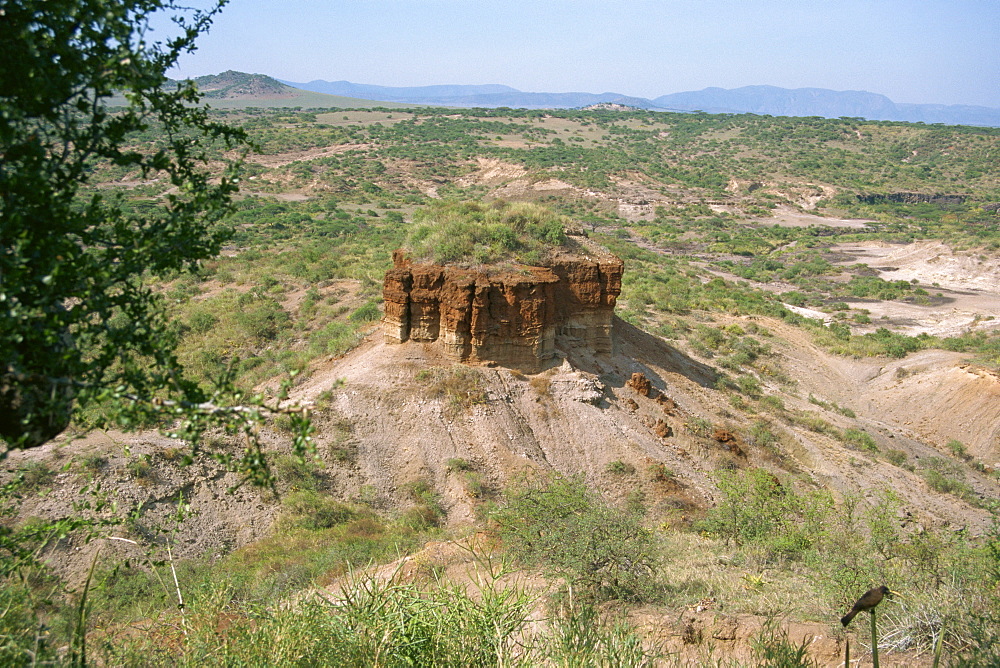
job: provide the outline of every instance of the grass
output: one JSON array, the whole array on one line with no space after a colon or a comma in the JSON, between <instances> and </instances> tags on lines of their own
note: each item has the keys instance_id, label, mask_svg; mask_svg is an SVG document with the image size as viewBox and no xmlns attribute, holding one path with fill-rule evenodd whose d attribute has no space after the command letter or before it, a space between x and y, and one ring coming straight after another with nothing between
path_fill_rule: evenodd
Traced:
<instances>
[{"instance_id":1,"label":"grass","mask_svg":"<svg viewBox=\"0 0 1000 668\"><path fill-rule=\"evenodd\" d=\"M457 413L468 411L474 406L486 403L487 399L480 372L473 368L462 365L456 365L450 368L435 367L424 369L417 373L415 379L425 387L426 397L443 400L450 411Z\"/></svg>"},{"instance_id":2,"label":"grass","mask_svg":"<svg viewBox=\"0 0 1000 668\"><path fill-rule=\"evenodd\" d=\"M406 244L415 259L443 264L494 264L508 262L536 265L543 263L549 250L565 243L564 228L571 223L569 219L538 205L527 203L509 203L498 200L489 205L473 202L435 204L415 214L415 226L408 237Z\"/></svg>"},{"instance_id":3,"label":"grass","mask_svg":"<svg viewBox=\"0 0 1000 668\"><path fill-rule=\"evenodd\" d=\"M418 529L408 512L392 518L310 489L286 494L275 534L216 560L177 562L177 575L187 607L182 633L170 568L153 553L146 564L124 563L99 567L89 598L93 626L87 642L94 660L115 665L287 665L296 657L366 666L376 654L388 665L672 665L650 638L617 614L628 601L645 600L646 612L667 615L709 599L718 613L833 623L870 582L890 582L907 597L882 606L882 636L895 650L928 648L942 632L951 656L992 657L989 619L998 602L994 585L1000 583L1000 551L959 532L929 530L905 537L896 526L893 498L887 494L870 500L849 497L837 506L821 493L799 488L796 480L750 470L720 474L720 488L730 494L694 531L648 530L604 503L578 480L542 478L509 489L493 515L504 541L469 553L476 567L471 589L441 578L445 565L425 556L427 578L369 578L360 568L411 553L429 540L448 536L424 523ZM37 579L12 581L0 591L4 657L24 657L29 650L56 661L56 649L72 626L73 605L60 608L59 597L24 584ZM811 665L801 647L773 623L749 641L755 665ZM510 578L515 559L568 579L553 581L550 596ZM408 487L414 503L430 508L438 501L427 481L416 479ZM468 461L457 458L450 467L455 476L474 472ZM50 628L48 644L37 645L35 631L42 622ZM727 523L742 536L734 542L717 529ZM714 654L713 639L703 638L698 651ZM547 603L549 612L542 621L533 615ZM48 605L38 605L43 594L53 598Z\"/></svg>"}]
</instances>

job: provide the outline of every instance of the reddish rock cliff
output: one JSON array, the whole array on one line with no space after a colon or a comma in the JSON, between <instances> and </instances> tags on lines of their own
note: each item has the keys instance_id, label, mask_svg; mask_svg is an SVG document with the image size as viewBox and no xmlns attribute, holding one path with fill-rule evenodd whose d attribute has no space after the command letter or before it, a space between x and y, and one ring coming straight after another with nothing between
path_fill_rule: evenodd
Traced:
<instances>
[{"instance_id":1,"label":"reddish rock cliff","mask_svg":"<svg viewBox=\"0 0 1000 668\"><path fill-rule=\"evenodd\" d=\"M555 349L584 346L597 353L609 353L611 349L611 321L616 300L620 293L623 262L618 258L592 247L583 247L586 253L558 253L543 267L522 266L504 270L467 268L426 264L413 264L401 250L394 253L394 267L386 273L384 284L385 317L383 323L385 339L389 343L418 342L438 342L456 362L491 362L529 372L540 371L555 354Z\"/></svg>"}]
</instances>

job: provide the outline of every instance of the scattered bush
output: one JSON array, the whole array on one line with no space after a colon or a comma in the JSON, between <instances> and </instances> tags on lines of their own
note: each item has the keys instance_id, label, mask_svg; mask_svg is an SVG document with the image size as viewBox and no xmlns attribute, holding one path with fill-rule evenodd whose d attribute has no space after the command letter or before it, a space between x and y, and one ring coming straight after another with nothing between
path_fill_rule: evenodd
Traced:
<instances>
[{"instance_id":1,"label":"scattered bush","mask_svg":"<svg viewBox=\"0 0 1000 668\"><path fill-rule=\"evenodd\" d=\"M548 476L526 481L506 493L504 501L491 515L507 548L523 564L543 567L554 573L567 577L576 590L599 599L648 600L658 595L653 572L655 561L651 533L640 525L636 517L609 506L593 494L579 477Z\"/></svg>"}]
</instances>

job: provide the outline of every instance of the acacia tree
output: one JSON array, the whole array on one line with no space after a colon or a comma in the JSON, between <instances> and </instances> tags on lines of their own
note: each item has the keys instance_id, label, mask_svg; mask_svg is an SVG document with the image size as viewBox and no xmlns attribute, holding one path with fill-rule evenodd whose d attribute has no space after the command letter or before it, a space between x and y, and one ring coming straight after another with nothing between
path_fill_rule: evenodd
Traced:
<instances>
[{"instance_id":1,"label":"acacia tree","mask_svg":"<svg viewBox=\"0 0 1000 668\"><path fill-rule=\"evenodd\" d=\"M204 11L185 9L173 0L0 0L0 50L6 61L0 72L0 436L11 448L36 447L64 429L76 410L99 402L102 422L128 426L169 417L181 436L195 437L213 421L237 429L261 417L262 400L241 396L225 381L209 393L186 379L175 357L175 339L149 277L193 268L219 251L227 233L221 222L237 189L236 163L209 170L209 160L220 162L225 151L247 148L243 131L212 120L192 82L171 82L165 74L209 27L225 0ZM93 183L95 170L104 168L170 182L165 197L141 207ZM152 42L151 19L163 13L172 17L176 36ZM262 471L259 447L245 453L244 470ZM136 134L154 128L154 140L139 141Z\"/></svg>"}]
</instances>

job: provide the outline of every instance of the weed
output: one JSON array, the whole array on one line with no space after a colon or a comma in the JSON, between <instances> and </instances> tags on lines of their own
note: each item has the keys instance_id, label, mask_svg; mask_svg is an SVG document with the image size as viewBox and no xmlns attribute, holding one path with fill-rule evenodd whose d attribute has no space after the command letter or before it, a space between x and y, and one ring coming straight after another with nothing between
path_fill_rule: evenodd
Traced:
<instances>
[{"instance_id":1,"label":"weed","mask_svg":"<svg viewBox=\"0 0 1000 668\"><path fill-rule=\"evenodd\" d=\"M473 464L464 458L449 458L446 463L446 467L448 471L456 472L471 471L475 468Z\"/></svg>"},{"instance_id":2,"label":"weed","mask_svg":"<svg viewBox=\"0 0 1000 668\"><path fill-rule=\"evenodd\" d=\"M126 463L125 469L129 476L135 481L142 483L147 483L151 481L152 474L151 459L149 455L145 454L133 457Z\"/></svg>"},{"instance_id":3,"label":"weed","mask_svg":"<svg viewBox=\"0 0 1000 668\"><path fill-rule=\"evenodd\" d=\"M477 405L486 404L487 396L480 372L472 368L461 365L457 365L449 369L435 367L424 369L417 373L416 380L425 386L427 397L438 399L444 399L449 409L456 412L466 411Z\"/></svg>"},{"instance_id":4,"label":"weed","mask_svg":"<svg viewBox=\"0 0 1000 668\"><path fill-rule=\"evenodd\" d=\"M605 468L607 473L617 475L631 475L635 473L635 466L620 460L614 460L616 461L609 462Z\"/></svg>"},{"instance_id":5,"label":"weed","mask_svg":"<svg viewBox=\"0 0 1000 668\"><path fill-rule=\"evenodd\" d=\"M847 444L861 450L875 454L879 454L879 449L873 437L866 432L848 427L841 435L841 439Z\"/></svg>"},{"instance_id":6,"label":"weed","mask_svg":"<svg viewBox=\"0 0 1000 668\"><path fill-rule=\"evenodd\" d=\"M713 429L712 423L707 419L699 417L694 417L685 424L685 426L693 435L705 438L711 436Z\"/></svg>"}]
</instances>

